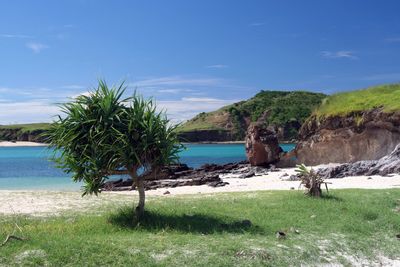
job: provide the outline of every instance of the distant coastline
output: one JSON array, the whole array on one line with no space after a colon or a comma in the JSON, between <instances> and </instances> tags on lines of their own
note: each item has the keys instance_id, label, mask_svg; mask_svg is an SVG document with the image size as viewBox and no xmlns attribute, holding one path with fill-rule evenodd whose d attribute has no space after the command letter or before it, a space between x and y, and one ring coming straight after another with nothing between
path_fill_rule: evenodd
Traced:
<instances>
[{"instance_id":1,"label":"distant coastline","mask_svg":"<svg viewBox=\"0 0 400 267\"><path fill-rule=\"evenodd\" d=\"M22 141L10 142L12 141L0 141L0 147L35 147L44 146L48 146L48 144L36 142Z\"/></svg>"},{"instance_id":2,"label":"distant coastline","mask_svg":"<svg viewBox=\"0 0 400 267\"><path fill-rule=\"evenodd\" d=\"M245 144L245 141L202 141L200 142L182 142L182 144Z\"/></svg>"}]
</instances>

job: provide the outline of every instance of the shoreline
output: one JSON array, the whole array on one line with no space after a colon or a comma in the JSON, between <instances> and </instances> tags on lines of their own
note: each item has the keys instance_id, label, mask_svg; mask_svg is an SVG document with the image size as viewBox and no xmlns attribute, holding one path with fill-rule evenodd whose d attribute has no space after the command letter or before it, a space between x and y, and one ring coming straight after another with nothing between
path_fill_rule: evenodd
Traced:
<instances>
[{"instance_id":1,"label":"shoreline","mask_svg":"<svg viewBox=\"0 0 400 267\"><path fill-rule=\"evenodd\" d=\"M19 190L4 190L0 189L0 213L5 215L20 214L38 216L57 214L61 212L69 210L74 212L86 207L114 203L124 204L133 201L137 201L138 195L138 191L105 191L97 196L90 196L82 197L81 191L65 191L44 189L40 190L23 189ZM161 188L153 190L147 190L148 201L162 200L163 198L192 197L196 198L227 193L243 193L252 194L263 191L292 191L301 193L305 189L299 187L300 181L292 181L284 180L282 176L286 173L290 175L294 173L294 168L275 172L250 178L243 179L226 176L221 178L230 184L228 185L214 188L206 185L194 186L186 186L170 188ZM329 193L333 190L359 189L364 190L373 189L378 190L400 188L400 174L396 174L388 177L378 176L357 176L326 180L329 184ZM325 188L322 188L324 194L327 194Z\"/></svg>"},{"instance_id":2,"label":"shoreline","mask_svg":"<svg viewBox=\"0 0 400 267\"><path fill-rule=\"evenodd\" d=\"M0 141L0 147L33 147L44 146L48 146L48 144L44 143L25 141L15 141L17 142L9 141ZM213 141L203 141L201 142L182 142L182 144L232 144L245 144L245 141L219 141L221 142ZM282 141L281 140L280 144L296 144L296 142Z\"/></svg>"},{"instance_id":3,"label":"shoreline","mask_svg":"<svg viewBox=\"0 0 400 267\"><path fill-rule=\"evenodd\" d=\"M0 141L0 147L41 147L48 146L48 144L44 143L35 142L23 141L18 141L14 142L8 141Z\"/></svg>"}]
</instances>

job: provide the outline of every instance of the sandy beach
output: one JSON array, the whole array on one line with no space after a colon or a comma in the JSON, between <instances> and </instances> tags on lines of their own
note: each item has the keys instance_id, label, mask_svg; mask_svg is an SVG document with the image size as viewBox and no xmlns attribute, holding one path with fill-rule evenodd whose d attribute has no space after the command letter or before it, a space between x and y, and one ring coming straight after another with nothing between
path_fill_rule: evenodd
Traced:
<instances>
[{"instance_id":1,"label":"sandy beach","mask_svg":"<svg viewBox=\"0 0 400 267\"><path fill-rule=\"evenodd\" d=\"M97 197L93 196L81 198L81 192L40 191L30 190L26 191L12 190L0 190L0 214L30 214L40 216L46 214L57 214L63 211L70 210L74 211L88 207L127 203L134 201L137 196L137 191L111 192L104 192ZM286 168L275 172L271 172L266 175L243 179L237 178L232 175L221 176L224 181L229 183L229 185L215 188L206 185L196 186L187 186L172 188L163 188L145 191L150 200L174 197L184 195L194 195L197 197L205 196L216 193L241 192L247 192L263 190L305 190L299 186L301 182L286 180L295 172L295 168ZM396 174L385 177L379 176L360 176L326 180L328 183L329 190L342 189L377 189L400 188L400 174Z\"/></svg>"},{"instance_id":2,"label":"sandy beach","mask_svg":"<svg viewBox=\"0 0 400 267\"><path fill-rule=\"evenodd\" d=\"M0 141L0 147L32 147L43 146L47 146L47 144L43 143L34 142L22 141L13 142L7 141Z\"/></svg>"}]
</instances>

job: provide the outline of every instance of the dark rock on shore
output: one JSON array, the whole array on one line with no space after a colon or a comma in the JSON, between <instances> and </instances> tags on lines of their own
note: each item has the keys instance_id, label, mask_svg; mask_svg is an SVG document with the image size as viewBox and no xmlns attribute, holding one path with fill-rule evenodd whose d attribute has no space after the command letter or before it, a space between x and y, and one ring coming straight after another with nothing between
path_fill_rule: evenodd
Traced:
<instances>
[{"instance_id":1,"label":"dark rock on shore","mask_svg":"<svg viewBox=\"0 0 400 267\"><path fill-rule=\"evenodd\" d=\"M389 155L385 156L378 160L361 161L353 163L348 163L344 164L334 167L317 170L319 175L326 179L333 178L342 178L347 176L370 175L378 175L385 176L389 174L396 173L400 173L400 143L396 147Z\"/></svg>"},{"instance_id":2,"label":"dark rock on shore","mask_svg":"<svg viewBox=\"0 0 400 267\"><path fill-rule=\"evenodd\" d=\"M144 175L145 183L145 189L150 190L160 188L170 188L182 186L207 185L213 187L218 187L226 185L230 183L225 182L220 178L220 174L231 174L235 175L239 178L249 178L258 175L266 174L269 170L261 167L252 167L245 160L244 162L230 163L222 165L212 164L206 164L197 169L190 168L184 164L172 165L162 168L155 176L154 174ZM105 191L122 191L135 189L135 187L132 188L132 180L130 179L125 180L121 179L113 181L109 181L104 184L103 189Z\"/></svg>"},{"instance_id":3,"label":"dark rock on shore","mask_svg":"<svg viewBox=\"0 0 400 267\"><path fill-rule=\"evenodd\" d=\"M246 137L246 154L249 161L252 166L266 166L269 164L279 161L280 155L282 149L279 144L276 132L272 127L263 127L260 123L251 124L247 130Z\"/></svg>"}]
</instances>

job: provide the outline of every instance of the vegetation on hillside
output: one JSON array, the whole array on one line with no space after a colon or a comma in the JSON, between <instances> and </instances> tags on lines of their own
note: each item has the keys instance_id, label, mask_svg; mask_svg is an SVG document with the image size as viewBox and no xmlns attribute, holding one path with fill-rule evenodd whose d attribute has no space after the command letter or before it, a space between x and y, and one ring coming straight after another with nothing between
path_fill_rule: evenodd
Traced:
<instances>
[{"instance_id":1,"label":"vegetation on hillside","mask_svg":"<svg viewBox=\"0 0 400 267\"><path fill-rule=\"evenodd\" d=\"M305 197L300 191L273 191L217 194L204 196L189 196L155 197L150 199L152 204L140 225L133 224L131 209L129 203L118 211L114 208L122 201L106 205L102 202L94 206L83 204L73 212L65 212L56 216L49 215L32 217L12 216L2 216L0 223L0 240L4 240L7 234L13 231L16 221L21 230L20 235L29 239L25 241L12 240L0 249L0 266L7 266L270 266L351 266L363 264L374 266L395 266L387 259L399 257L400 243L396 235L400 233L400 224L399 207L400 191L396 189L389 190L332 190L326 197L319 199ZM276 231L286 232L286 238L277 240ZM124 195L118 196L127 201Z\"/></svg>"},{"instance_id":2,"label":"vegetation on hillside","mask_svg":"<svg viewBox=\"0 0 400 267\"><path fill-rule=\"evenodd\" d=\"M33 123L29 124L22 124L4 125L0 125L0 129L15 129L19 130L23 133L36 131L39 130L45 130L49 129L50 125L49 123Z\"/></svg>"},{"instance_id":3,"label":"vegetation on hillside","mask_svg":"<svg viewBox=\"0 0 400 267\"><path fill-rule=\"evenodd\" d=\"M183 124L178 130L184 132L197 130L225 130L232 131L236 140L243 140L247 126L252 121L256 121L260 120L263 122L285 128L285 139L296 138L298 130L303 122L310 116L312 112L321 102L327 96L323 94L301 91L261 91L252 98L246 101L242 101L231 105L226 106L216 111L208 113L201 113L194 118Z\"/></svg>"},{"instance_id":4,"label":"vegetation on hillside","mask_svg":"<svg viewBox=\"0 0 400 267\"><path fill-rule=\"evenodd\" d=\"M31 141L42 142L44 141L40 134L42 134L49 129L50 125L49 123L34 123L30 124L24 124L4 125L0 125L0 140L9 141Z\"/></svg>"},{"instance_id":5,"label":"vegetation on hillside","mask_svg":"<svg viewBox=\"0 0 400 267\"><path fill-rule=\"evenodd\" d=\"M390 84L386 85L375 86L365 89L340 93L332 95L326 98L315 112L318 117L340 116L344 116L349 114L355 112L377 108L383 108L383 111L389 112L393 111L400 110L400 84Z\"/></svg>"}]
</instances>

